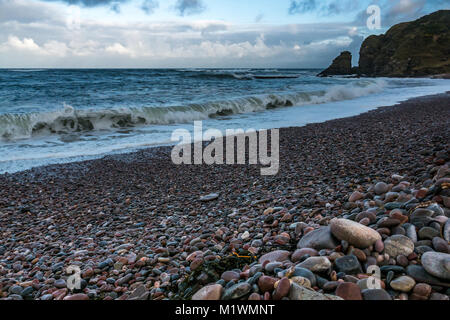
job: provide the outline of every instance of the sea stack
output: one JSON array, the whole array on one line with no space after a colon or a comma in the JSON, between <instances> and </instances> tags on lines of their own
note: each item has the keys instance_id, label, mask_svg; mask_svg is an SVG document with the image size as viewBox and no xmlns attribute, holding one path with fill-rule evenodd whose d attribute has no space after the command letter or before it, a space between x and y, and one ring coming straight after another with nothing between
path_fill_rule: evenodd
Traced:
<instances>
[{"instance_id":1,"label":"sea stack","mask_svg":"<svg viewBox=\"0 0 450 320\"><path fill-rule=\"evenodd\" d=\"M323 77L325 77L335 75L348 75L352 73L352 54L348 51L343 51L338 57L334 59L330 67L320 73L318 76Z\"/></svg>"}]
</instances>

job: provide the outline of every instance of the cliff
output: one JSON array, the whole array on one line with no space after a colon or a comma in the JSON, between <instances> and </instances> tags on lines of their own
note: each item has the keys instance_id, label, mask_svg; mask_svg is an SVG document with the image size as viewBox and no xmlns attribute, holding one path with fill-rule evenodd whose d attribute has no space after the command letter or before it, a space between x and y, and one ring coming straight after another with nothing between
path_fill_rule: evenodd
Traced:
<instances>
[{"instance_id":1,"label":"cliff","mask_svg":"<svg viewBox=\"0 0 450 320\"><path fill-rule=\"evenodd\" d=\"M441 10L412 22L398 24L389 29L387 33L383 35L368 37L363 43L360 50L359 70L361 74L369 76L404 77L414 77L450 73L450 10Z\"/></svg>"},{"instance_id":2,"label":"cliff","mask_svg":"<svg viewBox=\"0 0 450 320\"><path fill-rule=\"evenodd\" d=\"M360 54L359 67L351 68L351 52L343 52L339 57L335 59L330 67L318 75L320 76L357 74L365 76L402 77L440 76L445 77L450 74L450 10L440 10L417 20L398 24L389 29L385 34L377 36L373 35L366 38L361 47Z\"/></svg>"}]
</instances>

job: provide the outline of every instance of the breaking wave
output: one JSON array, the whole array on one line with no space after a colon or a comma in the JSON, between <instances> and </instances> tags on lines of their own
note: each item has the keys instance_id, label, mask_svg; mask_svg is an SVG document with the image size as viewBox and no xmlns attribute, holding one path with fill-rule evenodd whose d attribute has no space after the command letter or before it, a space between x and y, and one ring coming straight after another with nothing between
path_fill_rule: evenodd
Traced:
<instances>
[{"instance_id":1,"label":"breaking wave","mask_svg":"<svg viewBox=\"0 0 450 320\"><path fill-rule=\"evenodd\" d=\"M286 94L274 94L249 96L230 100L190 104L182 106L159 107L121 108L94 110L77 109L67 105L61 110L49 112L18 114L6 114L0 115L0 139L7 140L27 139L32 137L75 132L84 132L106 130L156 124L164 124L183 123L217 117L268 110L283 107L318 104L336 101L348 100L382 91L386 84L383 79L359 81L351 85L343 85L333 86L324 91L304 92L297 92Z\"/></svg>"}]
</instances>

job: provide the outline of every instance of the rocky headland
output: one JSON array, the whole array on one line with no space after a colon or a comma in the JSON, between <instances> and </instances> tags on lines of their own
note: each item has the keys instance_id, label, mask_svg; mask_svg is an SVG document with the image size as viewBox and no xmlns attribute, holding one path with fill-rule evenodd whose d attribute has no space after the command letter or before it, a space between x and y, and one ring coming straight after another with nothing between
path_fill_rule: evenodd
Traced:
<instances>
[{"instance_id":1,"label":"rocky headland","mask_svg":"<svg viewBox=\"0 0 450 320\"><path fill-rule=\"evenodd\" d=\"M0 295L1 299L78 300L217 299L230 300L448 300L450 293L450 163L449 142L450 94L411 100L396 106L381 108L358 116L280 130L280 173L275 176L261 176L258 166L244 165L174 165L170 159L170 147L156 148L84 162L56 165L0 176ZM80 267L80 289L70 290L68 266ZM380 289L374 289L369 279L371 266L380 267Z\"/></svg>"},{"instance_id":2,"label":"rocky headland","mask_svg":"<svg viewBox=\"0 0 450 320\"><path fill-rule=\"evenodd\" d=\"M344 65L342 58L334 62L330 68L322 72L320 76L351 74L373 77L422 77L431 76L447 78L450 76L450 10L441 10L416 20L398 24L389 29L385 34L368 36L363 43L360 50L359 66L349 70L348 64L349 58L345 53L345 69L339 68ZM347 73L341 73L346 69Z\"/></svg>"}]
</instances>

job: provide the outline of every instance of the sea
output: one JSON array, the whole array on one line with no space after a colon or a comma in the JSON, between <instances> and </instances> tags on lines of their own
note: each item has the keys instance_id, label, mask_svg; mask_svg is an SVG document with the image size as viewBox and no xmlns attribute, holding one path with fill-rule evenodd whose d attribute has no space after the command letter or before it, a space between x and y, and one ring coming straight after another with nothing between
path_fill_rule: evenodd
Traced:
<instances>
[{"instance_id":1,"label":"sea","mask_svg":"<svg viewBox=\"0 0 450 320\"><path fill-rule=\"evenodd\" d=\"M320 78L315 75L321 70L311 69L0 69L0 173L12 173L50 164L72 162L98 158L108 155L128 152L150 147L177 144L170 139L174 130L182 128L192 131L194 121L203 120L203 129L214 128L223 132L227 129L265 129L298 126L356 115L381 106L389 106L414 97L446 92L450 90L450 80L439 79L367 78L343 77Z\"/></svg>"}]
</instances>

